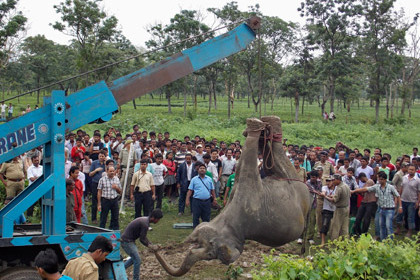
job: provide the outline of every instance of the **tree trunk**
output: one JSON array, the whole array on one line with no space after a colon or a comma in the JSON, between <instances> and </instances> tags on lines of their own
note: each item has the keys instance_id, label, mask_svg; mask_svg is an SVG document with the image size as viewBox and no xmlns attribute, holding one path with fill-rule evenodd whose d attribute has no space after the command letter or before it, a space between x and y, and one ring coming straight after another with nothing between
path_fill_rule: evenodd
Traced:
<instances>
[{"instance_id":1,"label":"tree trunk","mask_svg":"<svg viewBox=\"0 0 420 280\"><path fill-rule=\"evenodd\" d=\"M299 107L299 92L296 91L294 98L295 100L294 99L295 103L295 119L294 117L295 123L298 123Z\"/></svg>"},{"instance_id":2,"label":"tree trunk","mask_svg":"<svg viewBox=\"0 0 420 280\"><path fill-rule=\"evenodd\" d=\"M379 121L379 112L380 98L378 97L376 97L375 102L375 122L378 123Z\"/></svg>"},{"instance_id":3,"label":"tree trunk","mask_svg":"<svg viewBox=\"0 0 420 280\"><path fill-rule=\"evenodd\" d=\"M250 107L250 92L248 89L248 97L247 95L248 99L248 110Z\"/></svg>"},{"instance_id":4,"label":"tree trunk","mask_svg":"<svg viewBox=\"0 0 420 280\"><path fill-rule=\"evenodd\" d=\"M390 114L391 120L394 116L394 109L395 93L393 96L392 84L390 84L389 92L390 96L391 103L390 110L391 116Z\"/></svg>"},{"instance_id":5,"label":"tree trunk","mask_svg":"<svg viewBox=\"0 0 420 280\"><path fill-rule=\"evenodd\" d=\"M230 95L228 82L226 79L225 84L225 88L228 100L227 104L228 106L228 111L227 116L228 114L228 118L230 121L231 113L231 97Z\"/></svg>"},{"instance_id":6,"label":"tree trunk","mask_svg":"<svg viewBox=\"0 0 420 280\"><path fill-rule=\"evenodd\" d=\"M167 92L166 95L168 103L168 114L172 114L171 105L171 96L169 92Z\"/></svg>"},{"instance_id":7,"label":"tree trunk","mask_svg":"<svg viewBox=\"0 0 420 280\"><path fill-rule=\"evenodd\" d=\"M328 90L329 90L330 102L330 112L334 112L335 93L335 79L334 77L330 77L330 84Z\"/></svg>"},{"instance_id":8,"label":"tree trunk","mask_svg":"<svg viewBox=\"0 0 420 280\"><path fill-rule=\"evenodd\" d=\"M184 94L183 93L184 97L183 112L184 118L186 117L187 101L187 88L185 85Z\"/></svg>"},{"instance_id":9,"label":"tree trunk","mask_svg":"<svg viewBox=\"0 0 420 280\"><path fill-rule=\"evenodd\" d=\"M138 109L136 107L135 99L132 100L132 101L134 109Z\"/></svg>"},{"instance_id":10,"label":"tree trunk","mask_svg":"<svg viewBox=\"0 0 420 280\"><path fill-rule=\"evenodd\" d=\"M414 83L411 88L410 86L409 102L407 102L407 107L409 114L409 119L411 119L411 105L412 105L414 100L413 96L414 88Z\"/></svg>"},{"instance_id":11,"label":"tree trunk","mask_svg":"<svg viewBox=\"0 0 420 280\"><path fill-rule=\"evenodd\" d=\"M405 114L405 110L406 104L407 102L406 97L403 97L402 99L401 110L400 114L403 115Z\"/></svg>"},{"instance_id":12,"label":"tree trunk","mask_svg":"<svg viewBox=\"0 0 420 280\"><path fill-rule=\"evenodd\" d=\"M212 81L212 90L214 98L214 109L217 110L217 104L216 89L216 81Z\"/></svg>"},{"instance_id":13,"label":"tree trunk","mask_svg":"<svg viewBox=\"0 0 420 280\"><path fill-rule=\"evenodd\" d=\"M389 93L390 95L389 90L385 89L386 103L386 119L389 119Z\"/></svg>"},{"instance_id":14,"label":"tree trunk","mask_svg":"<svg viewBox=\"0 0 420 280\"><path fill-rule=\"evenodd\" d=\"M301 113L303 117L304 113L304 108L305 100L305 96L303 96L302 99L302 110L301 108L302 111Z\"/></svg>"},{"instance_id":15,"label":"tree trunk","mask_svg":"<svg viewBox=\"0 0 420 280\"><path fill-rule=\"evenodd\" d=\"M210 114L212 105L212 92L211 87L211 83L210 81L209 88L209 101L208 110L208 114Z\"/></svg>"},{"instance_id":16,"label":"tree trunk","mask_svg":"<svg viewBox=\"0 0 420 280\"><path fill-rule=\"evenodd\" d=\"M194 76L194 82L193 91L193 95L194 109L197 110L197 91L196 86L197 88L197 83L198 77L196 76Z\"/></svg>"},{"instance_id":17,"label":"tree trunk","mask_svg":"<svg viewBox=\"0 0 420 280\"><path fill-rule=\"evenodd\" d=\"M274 109L274 95L271 100L271 111L275 110Z\"/></svg>"}]
</instances>

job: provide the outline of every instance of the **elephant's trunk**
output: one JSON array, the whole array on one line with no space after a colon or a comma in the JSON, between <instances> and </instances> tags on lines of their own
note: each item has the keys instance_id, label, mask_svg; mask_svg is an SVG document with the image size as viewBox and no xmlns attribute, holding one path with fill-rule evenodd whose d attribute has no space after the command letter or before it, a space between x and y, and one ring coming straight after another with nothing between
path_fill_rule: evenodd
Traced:
<instances>
[{"instance_id":1,"label":"elephant's trunk","mask_svg":"<svg viewBox=\"0 0 420 280\"><path fill-rule=\"evenodd\" d=\"M172 265L168 264L166 260L164 258L160 253L156 251L155 254L156 257L160 263L167 272L169 274L173 276L178 277L183 275L187 273L196 262L202 260L207 259L208 255L206 253L207 250L204 248L200 248L198 249L192 249L185 258L183 262L180 267L181 268L175 269Z\"/></svg>"}]
</instances>

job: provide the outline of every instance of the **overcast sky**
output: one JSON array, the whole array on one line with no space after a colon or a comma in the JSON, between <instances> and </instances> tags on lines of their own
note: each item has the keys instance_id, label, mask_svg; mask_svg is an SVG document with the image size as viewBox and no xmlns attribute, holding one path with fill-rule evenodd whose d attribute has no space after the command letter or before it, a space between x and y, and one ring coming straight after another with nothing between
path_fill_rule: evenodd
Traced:
<instances>
[{"instance_id":1,"label":"overcast sky","mask_svg":"<svg viewBox=\"0 0 420 280\"><path fill-rule=\"evenodd\" d=\"M103 0L103 6L108 14L116 16L119 22L119 26L125 36L136 46L144 46L144 42L148 40L149 36L146 31L146 27L158 23L168 23L171 18L182 9L197 10L201 11L206 17L206 22L210 27L214 22L214 18L205 11L210 7L221 8L230 1L222 0L158 0L152 1L130 0ZM49 39L66 45L71 38L53 29L49 24L59 20L59 17L54 10L53 5L60 4L61 0L19 0L19 8L28 19L28 28L27 36L33 36L39 34L43 34ZM303 0L238 0L239 10L246 11L249 6L259 3L260 9L264 15L273 16L277 16L287 21L303 22L297 10L297 8ZM403 7L409 17L413 17L416 12L420 12L420 0L397 0L396 5L397 8Z\"/></svg>"}]
</instances>

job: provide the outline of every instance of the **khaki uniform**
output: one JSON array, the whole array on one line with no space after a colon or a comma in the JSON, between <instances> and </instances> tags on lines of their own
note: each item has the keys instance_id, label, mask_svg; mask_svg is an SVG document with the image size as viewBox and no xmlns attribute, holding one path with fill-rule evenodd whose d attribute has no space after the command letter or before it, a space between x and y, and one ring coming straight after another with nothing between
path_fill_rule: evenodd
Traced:
<instances>
[{"instance_id":1,"label":"khaki uniform","mask_svg":"<svg viewBox=\"0 0 420 280\"><path fill-rule=\"evenodd\" d=\"M23 164L21 160L17 161L17 162L12 160L12 161L7 163L3 163L1 167L0 172L7 180L6 185L7 183L6 190L6 197L9 198L13 198L18 195L18 194L24 190L25 182L24 180L25 176L23 169Z\"/></svg>"},{"instance_id":2,"label":"khaki uniform","mask_svg":"<svg viewBox=\"0 0 420 280\"><path fill-rule=\"evenodd\" d=\"M323 208L324 198L317 196L317 206L315 210L316 210L316 218L317 232L320 233L322 226L322 212Z\"/></svg>"},{"instance_id":3,"label":"khaki uniform","mask_svg":"<svg viewBox=\"0 0 420 280\"><path fill-rule=\"evenodd\" d=\"M308 181L307 180L307 174L305 169L303 168L299 168L299 170L296 170L296 171L298 175L298 179L303 181L304 182Z\"/></svg>"},{"instance_id":4,"label":"khaki uniform","mask_svg":"<svg viewBox=\"0 0 420 280\"><path fill-rule=\"evenodd\" d=\"M336 186L336 190L333 197L333 201L336 205L336 210L335 210L333 218L331 222L331 240L334 240L341 236L345 236L349 234L349 210L350 192L350 188L342 182Z\"/></svg>"},{"instance_id":5,"label":"khaki uniform","mask_svg":"<svg viewBox=\"0 0 420 280\"><path fill-rule=\"evenodd\" d=\"M88 253L84 253L81 257L74 259L70 260L66 266L62 274L70 277L74 279L83 280L98 280L99 278L98 266L93 259Z\"/></svg>"},{"instance_id":6,"label":"khaki uniform","mask_svg":"<svg viewBox=\"0 0 420 280\"><path fill-rule=\"evenodd\" d=\"M323 164L321 161L317 161L319 162L316 162L313 168L314 171L317 167L321 166L323 170L323 174L321 180L322 180L322 184L323 186L327 185L326 180L330 175L334 174L334 168L332 164L330 162L326 161Z\"/></svg>"}]
</instances>

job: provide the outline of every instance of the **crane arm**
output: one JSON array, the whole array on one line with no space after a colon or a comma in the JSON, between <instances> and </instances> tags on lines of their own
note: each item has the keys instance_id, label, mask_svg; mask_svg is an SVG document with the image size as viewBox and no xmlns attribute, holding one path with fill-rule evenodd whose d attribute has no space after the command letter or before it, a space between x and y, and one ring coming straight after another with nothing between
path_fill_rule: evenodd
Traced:
<instances>
[{"instance_id":1,"label":"crane arm","mask_svg":"<svg viewBox=\"0 0 420 280\"><path fill-rule=\"evenodd\" d=\"M70 95L62 102L51 104L50 97L44 98L44 106L27 114L0 125L0 163L7 161L32 149L52 141L59 143L64 143L64 135L52 133L54 127L64 127L66 132L77 129L86 124L96 120L109 121L113 112L117 111L119 106L190 74L226 57L245 49L256 37L255 31L260 27L260 18L254 17L249 19L247 23L242 24L227 33L218 36L191 48L176 54L159 62L122 77L108 84L103 81ZM64 114L64 122L54 120L54 114L58 116Z\"/></svg>"}]
</instances>

